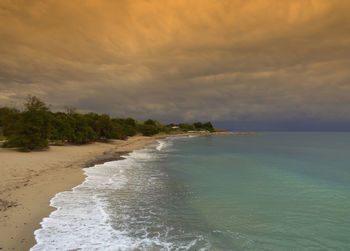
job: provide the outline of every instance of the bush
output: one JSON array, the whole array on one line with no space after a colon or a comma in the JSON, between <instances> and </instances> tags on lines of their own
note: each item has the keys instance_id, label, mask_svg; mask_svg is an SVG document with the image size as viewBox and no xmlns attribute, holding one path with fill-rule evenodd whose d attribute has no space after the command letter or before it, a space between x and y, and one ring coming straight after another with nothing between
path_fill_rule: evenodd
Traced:
<instances>
[{"instance_id":1,"label":"bush","mask_svg":"<svg viewBox=\"0 0 350 251\"><path fill-rule=\"evenodd\" d=\"M28 96L27 101L25 104L25 111L21 113L16 115L9 121L10 125L7 125L6 134L8 141L4 146L13 147L17 147L24 151L39 150L46 148L48 145L48 138L50 122L50 115L48 111L48 107L44 103L34 96Z\"/></svg>"},{"instance_id":2,"label":"bush","mask_svg":"<svg viewBox=\"0 0 350 251\"><path fill-rule=\"evenodd\" d=\"M72 133L68 139L68 142L76 144L84 144L89 143L97 139L98 139L96 133L89 125L86 118L81 114L70 114L72 115L68 115L72 124Z\"/></svg>"},{"instance_id":3,"label":"bush","mask_svg":"<svg viewBox=\"0 0 350 251\"><path fill-rule=\"evenodd\" d=\"M99 114L95 113L79 114L74 107L65 106L66 112L51 112L46 104L35 96L28 96L25 103L25 109L22 113L17 109L5 107L0 108L0 126L7 141L3 146L12 147L17 147L23 151L39 150L44 149L48 146L49 141L56 141L67 142L75 144L86 144L101 139L125 139L129 136L133 136L140 132L146 136L151 136L160 132L168 133L174 131L206 130L211 131L215 130L210 122L205 123L197 122L193 124L183 123L179 124L179 128L171 128L176 125L172 124L166 126L155 120L149 119L140 124L135 120L131 118L113 118L112 120L108 114Z\"/></svg>"},{"instance_id":4,"label":"bush","mask_svg":"<svg viewBox=\"0 0 350 251\"><path fill-rule=\"evenodd\" d=\"M212 122L207 122L203 124L203 129L208 130L206 131L214 132L214 128L211 123Z\"/></svg>"},{"instance_id":5,"label":"bush","mask_svg":"<svg viewBox=\"0 0 350 251\"><path fill-rule=\"evenodd\" d=\"M193 125L186 123L180 123L179 126L181 130L186 131L190 131L195 130L195 127Z\"/></svg>"},{"instance_id":6,"label":"bush","mask_svg":"<svg viewBox=\"0 0 350 251\"><path fill-rule=\"evenodd\" d=\"M156 134L160 131L159 130L156 126L148 124L142 124L141 126L140 124L139 131L143 134L141 135L147 136L151 136Z\"/></svg>"},{"instance_id":7,"label":"bush","mask_svg":"<svg viewBox=\"0 0 350 251\"><path fill-rule=\"evenodd\" d=\"M4 136L7 136L13 133L13 128L11 125L15 124L18 119L20 113L17 109L5 107L1 107L3 108L0 108L0 127L2 127L2 132Z\"/></svg>"},{"instance_id":8,"label":"bush","mask_svg":"<svg viewBox=\"0 0 350 251\"><path fill-rule=\"evenodd\" d=\"M138 130L136 121L134 119L130 118L122 119L124 118L114 118L116 119L112 119L112 122L119 131L122 136L122 138L127 138L127 136L133 136L137 134Z\"/></svg>"}]
</instances>

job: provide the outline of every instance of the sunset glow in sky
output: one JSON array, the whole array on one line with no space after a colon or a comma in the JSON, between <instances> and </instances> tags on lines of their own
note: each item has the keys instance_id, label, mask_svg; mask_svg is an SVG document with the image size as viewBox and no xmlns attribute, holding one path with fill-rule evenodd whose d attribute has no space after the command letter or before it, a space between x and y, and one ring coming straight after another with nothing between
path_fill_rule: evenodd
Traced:
<instances>
[{"instance_id":1,"label":"sunset glow in sky","mask_svg":"<svg viewBox=\"0 0 350 251\"><path fill-rule=\"evenodd\" d=\"M350 123L350 0L235 0L175 0L171 1L135 0L126 1L120 0L0 0L0 105L20 105L27 94L35 95L51 104L53 110L62 109L64 105L72 105L80 110L108 113L113 116L132 117L140 119L153 118L165 122L208 120L221 122L227 126L236 123L249 129L260 123L265 128L283 129L290 121L294 121L297 128L304 124L323 123L331 128Z\"/></svg>"}]
</instances>

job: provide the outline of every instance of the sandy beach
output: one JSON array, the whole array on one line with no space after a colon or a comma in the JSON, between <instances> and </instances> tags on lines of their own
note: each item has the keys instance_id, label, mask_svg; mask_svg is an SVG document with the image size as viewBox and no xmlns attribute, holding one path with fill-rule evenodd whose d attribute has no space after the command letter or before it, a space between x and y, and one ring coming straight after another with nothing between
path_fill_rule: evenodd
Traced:
<instances>
[{"instance_id":1,"label":"sandy beach","mask_svg":"<svg viewBox=\"0 0 350 251\"><path fill-rule=\"evenodd\" d=\"M63 146L51 146L48 151L24 153L16 151L12 149L6 149L0 148L0 175L1 179L0 188L0 250L27 250L35 244L34 231L39 228L42 218L47 216L55 209L49 206L50 200L56 193L68 190L82 183L85 177L82 168L95 163L111 160L118 157L118 153L123 153L142 148L147 144L151 143L161 136L150 137L134 136L125 141L119 140L114 140L108 143L96 143L78 146L71 145Z\"/></svg>"},{"instance_id":2,"label":"sandy beach","mask_svg":"<svg viewBox=\"0 0 350 251\"><path fill-rule=\"evenodd\" d=\"M156 140L170 135L156 135L152 137L136 136L132 137L127 140L113 140L107 143L96 142L92 144L80 145L51 146L47 151L25 153L10 149L0 148L0 175L1 179L0 186L0 250L27 250L35 244L34 231L40 227L40 223L42 219L50 214L56 208L50 207L50 200L59 192L70 190L84 181L85 177L82 168L91 166L109 161L120 159L120 155L135 150L140 149ZM241 133L219 132L221 133L189 133L172 135L174 136L197 134L236 135L247 134Z\"/></svg>"}]
</instances>

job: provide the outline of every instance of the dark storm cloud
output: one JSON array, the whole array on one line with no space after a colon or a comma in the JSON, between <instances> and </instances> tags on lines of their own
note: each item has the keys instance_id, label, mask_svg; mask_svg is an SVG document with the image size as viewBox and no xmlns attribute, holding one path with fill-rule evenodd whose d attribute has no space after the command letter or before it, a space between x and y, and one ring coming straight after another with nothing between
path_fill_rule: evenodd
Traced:
<instances>
[{"instance_id":1,"label":"dark storm cloud","mask_svg":"<svg viewBox=\"0 0 350 251\"><path fill-rule=\"evenodd\" d=\"M348 16L350 4L345 1L308 1L304 0L282 1L199 1L164 1L45 1L33 0L29 1L1 1L0 9L0 104L17 104L29 93L40 97L52 104L54 109L59 109L68 104L76 106L81 110L104 112L120 116L133 116L141 119L151 117L163 120L197 120L291 120L296 119L349 120L350 108L350 73L348 69L350 62L350 20Z\"/></svg>"}]
</instances>

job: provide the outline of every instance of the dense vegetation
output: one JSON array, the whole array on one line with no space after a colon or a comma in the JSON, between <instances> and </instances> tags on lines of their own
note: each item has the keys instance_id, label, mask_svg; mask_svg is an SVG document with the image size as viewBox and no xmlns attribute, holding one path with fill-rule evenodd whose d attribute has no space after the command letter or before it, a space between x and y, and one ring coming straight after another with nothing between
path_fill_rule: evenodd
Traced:
<instances>
[{"instance_id":1,"label":"dense vegetation","mask_svg":"<svg viewBox=\"0 0 350 251\"><path fill-rule=\"evenodd\" d=\"M158 133L173 133L191 131L214 131L213 125L209 122L205 123L197 122L193 124L184 123L178 124L163 125L158 121L150 119L142 122L139 122L132 118L112 118L107 114L99 114L90 112L86 114L77 113L75 109L71 107L66 107L66 112L52 112L46 104L34 96L28 96L23 111L14 108L4 107L0 107L0 127L3 137L0 130L0 136L7 139L3 146L6 147L16 147L23 151L27 151L38 150L47 148L49 143L61 143L84 144L99 140L118 139L125 139L129 136L140 134L147 136L151 136Z\"/></svg>"}]
</instances>

